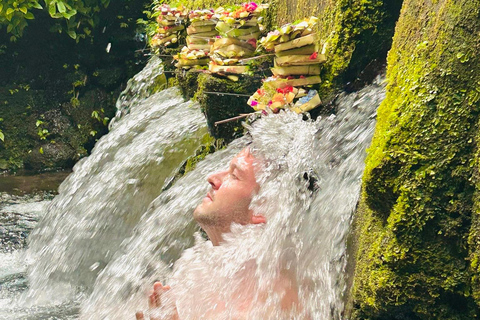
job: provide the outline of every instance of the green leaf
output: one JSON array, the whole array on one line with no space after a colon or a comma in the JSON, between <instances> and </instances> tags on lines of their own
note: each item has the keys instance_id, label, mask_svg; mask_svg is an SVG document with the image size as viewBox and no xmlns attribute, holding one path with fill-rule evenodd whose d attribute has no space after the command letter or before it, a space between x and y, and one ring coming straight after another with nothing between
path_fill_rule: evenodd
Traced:
<instances>
[{"instance_id":1,"label":"green leaf","mask_svg":"<svg viewBox=\"0 0 480 320\"><path fill-rule=\"evenodd\" d=\"M1 12L3 8L3 4L1 2L0 4L0 12Z\"/></svg>"},{"instance_id":2,"label":"green leaf","mask_svg":"<svg viewBox=\"0 0 480 320\"><path fill-rule=\"evenodd\" d=\"M63 17L67 19L68 20L77 13L76 12L75 10L71 10L73 11L63 13Z\"/></svg>"},{"instance_id":3,"label":"green leaf","mask_svg":"<svg viewBox=\"0 0 480 320\"><path fill-rule=\"evenodd\" d=\"M67 32L69 36L73 39L76 39L77 37L77 35L75 31L73 30L68 30Z\"/></svg>"},{"instance_id":4,"label":"green leaf","mask_svg":"<svg viewBox=\"0 0 480 320\"><path fill-rule=\"evenodd\" d=\"M32 7L38 9L43 9L43 7L37 2L33 3L32 2Z\"/></svg>"},{"instance_id":5,"label":"green leaf","mask_svg":"<svg viewBox=\"0 0 480 320\"><path fill-rule=\"evenodd\" d=\"M26 19L34 19L34 15L30 12L28 12L25 16Z\"/></svg>"},{"instance_id":6,"label":"green leaf","mask_svg":"<svg viewBox=\"0 0 480 320\"><path fill-rule=\"evenodd\" d=\"M0 131L0 141L1 139L4 143L4 139L5 137L2 131Z\"/></svg>"},{"instance_id":7,"label":"green leaf","mask_svg":"<svg viewBox=\"0 0 480 320\"><path fill-rule=\"evenodd\" d=\"M10 14L14 13L15 10L12 8L8 8L6 11L6 15L10 15Z\"/></svg>"},{"instance_id":8,"label":"green leaf","mask_svg":"<svg viewBox=\"0 0 480 320\"><path fill-rule=\"evenodd\" d=\"M27 14L27 7L20 7L19 9L22 13Z\"/></svg>"},{"instance_id":9,"label":"green leaf","mask_svg":"<svg viewBox=\"0 0 480 320\"><path fill-rule=\"evenodd\" d=\"M53 17L56 13L56 8L55 3L51 2L49 5L49 6L48 10L50 15Z\"/></svg>"},{"instance_id":10,"label":"green leaf","mask_svg":"<svg viewBox=\"0 0 480 320\"><path fill-rule=\"evenodd\" d=\"M38 120L36 122L36 127L40 126L43 122L44 121Z\"/></svg>"},{"instance_id":11,"label":"green leaf","mask_svg":"<svg viewBox=\"0 0 480 320\"><path fill-rule=\"evenodd\" d=\"M40 147L39 151L41 155L42 154L44 153L43 148L44 147Z\"/></svg>"},{"instance_id":12,"label":"green leaf","mask_svg":"<svg viewBox=\"0 0 480 320\"><path fill-rule=\"evenodd\" d=\"M7 29L7 33L11 32L14 26L12 25L14 24L8 24Z\"/></svg>"},{"instance_id":13,"label":"green leaf","mask_svg":"<svg viewBox=\"0 0 480 320\"><path fill-rule=\"evenodd\" d=\"M58 10L60 13L64 13L66 12L66 8L63 2L57 2L57 6Z\"/></svg>"}]
</instances>

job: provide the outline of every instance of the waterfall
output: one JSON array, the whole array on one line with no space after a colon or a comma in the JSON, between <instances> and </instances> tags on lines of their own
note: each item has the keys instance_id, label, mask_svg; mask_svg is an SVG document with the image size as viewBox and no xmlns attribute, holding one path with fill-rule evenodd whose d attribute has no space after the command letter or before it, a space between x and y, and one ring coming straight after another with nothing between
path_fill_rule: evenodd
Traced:
<instances>
[{"instance_id":1,"label":"waterfall","mask_svg":"<svg viewBox=\"0 0 480 320\"><path fill-rule=\"evenodd\" d=\"M22 299L23 305L35 305L49 303L59 304L72 299L79 294L88 294L98 274L114 256L121 242L128 237L144 212L176 173L180 165L199 148L207 131L205 121L198 104L184 101L178 88L170 88L146 97L150 80L162 72L159 61L154 60L131 82L119 99L119 112L109 134L100 139L89 157L82 160L75 165L73 172L60 186L58 195L47 208L48 213L31 234L26 259L28 263L29 291ZM132 90L143 94L139 96L127 94Z\"/></svg>"},{"instance_id":2,"label":"waterfall","mask_svg":"<svg viewBox=\"0 0 480 320\"><path fill-rule=\"evenodd\" d=\"M239 300L237 289L247 280L238 276L253 259L257 266L251 280L255 283L250 294L253 301L261 301L263 289L271 287L281 264L288 264L297 283L302 309L295 317L302 319L308 315L313 319L340 319L344 308L343 295L345 291L346 238L355 206L358 200L366 150L374 130L376 108L385 96L381 78L376 83L355 94L343 95L338 99L338 114L316 121L304 121L301 115L288 112L263 117L248 128L250 137L239 139L225 150L209 156L192 172L185 176L155 200L138 224L132 237L123 243L122 252L102 272L97 279L93 293L83 304L80 319L126 319L139 309L146 309L146 294L156 279L172 286L166 298L176 300L180 319L198 319L207 316L218 300L231 302L232 307L226 306L212 318L218 319L231 319L237 316L249 319L291 319L293 315L280 313L280 301L274 297L242 314L234 306ZM225 168L232 157L250 141L254 154L263 160L264 166L258 178L261 188L252 205L253 210L266 216L266 226L234 226L224 245L214 248L197 233L195 245L191 248L197 229L190 215L208 191L207 174Z\"/></svg>"},{"instance_id":3,"label":"waterfall","mask_svg":"<svg viewBox=\"0 0 480 320\"><path fill-rule=\"evenodd\" d=\"M354 209L358 199L365 156L374 129L376 109L384 97L383 78L358 92L342 95L336 100L337 114L313 121L291 112L282 112L261 117L248 126L249 136L236 140L225 149L208 156L169 188L162 191L181 163L198 148L206 131L205 121L197 103L183 101L177 88L170 88L149 96L151 83L145 85L145 80L160 77L158 59L150 64L119 98L117 115L108 134L100 139L89 157L81 160L60 187L59 193L47 207L47 213L30 236L26 258L28 263L28 290L10 304L2 302L1 319L132 319L136 310L147 309L147 293L154 281L160 280L172 287L165 299L175 299L181 319L197 319L208 314L217 299L227 302L214 319L228 319L246 312L248 319L272 319L293 318L279 309L280 297L274 294L265 299L262 294L269 291L278 276L280 266L287 267L297 287L300 304L295 316L300 319L308 315L313 319L341 319L344 306L346 255L346 239ZM263 165L256 178L261 186L251 205L252 211L265 215L267 224L259 226L234 226L222 245L214 248L202 235L191 214L209 188L206 178L208 174L227 167L230 159L247 145ZM234 307L241 297L237 296L237 290L245 279L240 276L253 260L255 266L247 278L253 283L249 298L262 303L241 312ZM143 92L141 98L132 93L136 90Z\"/></svg>"}]
</instances>

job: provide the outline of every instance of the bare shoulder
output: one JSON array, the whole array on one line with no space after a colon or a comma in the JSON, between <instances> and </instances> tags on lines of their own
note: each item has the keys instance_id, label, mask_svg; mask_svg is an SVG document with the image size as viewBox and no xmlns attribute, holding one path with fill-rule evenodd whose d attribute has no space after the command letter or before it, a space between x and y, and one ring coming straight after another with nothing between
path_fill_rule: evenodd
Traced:
<instances>
[{"instance_id":1,"label":"bare shoulder","mask_svg":"<svg viewBox=\"0 0 480 320\"><path fill-rule=\"evenodd\" d=\"M294 276L289 270L282 270L279 275L276 282L275 281L274 291L282 297L281 302L281 308L284 310L290 310L295 307L298 311L299 305L298 286Z\"/></svg>"}]
</instances>

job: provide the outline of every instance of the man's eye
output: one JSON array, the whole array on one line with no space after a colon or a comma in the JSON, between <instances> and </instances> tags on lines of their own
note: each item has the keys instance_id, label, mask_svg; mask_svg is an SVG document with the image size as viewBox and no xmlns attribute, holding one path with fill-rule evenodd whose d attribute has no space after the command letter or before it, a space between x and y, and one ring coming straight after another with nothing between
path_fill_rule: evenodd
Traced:
<instances>
[{"instance_id":1,"label":"man's eye","mask_svg":"<svg viewBox=\"0 0 480 320\"><path fill-rule=\"evenodd\" d=\"M235 174L231 173L231 177L236 180L238 180L238 178Z\"/></svg>"}]
</instances>

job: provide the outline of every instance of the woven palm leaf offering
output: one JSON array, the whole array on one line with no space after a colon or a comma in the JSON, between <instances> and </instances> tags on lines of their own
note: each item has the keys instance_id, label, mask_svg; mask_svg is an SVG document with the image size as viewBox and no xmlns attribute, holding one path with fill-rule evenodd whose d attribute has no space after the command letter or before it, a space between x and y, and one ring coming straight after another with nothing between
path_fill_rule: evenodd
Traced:
<instances>
[{"instance_id":1,"label":"woven palm leaf offering","mask_svg":"<svg viewBox=\"0 0 480 320\"><path fill-rule=\"evenodd\" d=\"M155 7L157 16L156 20L158 23L157 33L150 39L150 46L153 48L172 47L177 46L180 34L185 29L185 25L188 12L182 5L172 7L166 3Z\"/></svg>"},{"instance_id":2,"label":"woven palm leaf offering","mask_svg":"<svg viewBox=\"0 0 480 320\"><path fill-rule=\"evenodd\" d=\"M319 75L321 64L326 61L325 56L318 52L317 38L314 29L318 21L317 17L311 17L288 24L270 32L259 41L259 45L269 52L275 53L274 68L271 69L273 76L264 80L263 86L249 99L248 104L257 111L269 108L274 111L287 108L299 113L310 111L322 103L317 91L311 87L321 82Z\"/></svg>"},{"instance_id":3,"label":"woven palm leaf offering","mask_svg":"<svg viewBox=\"0 0 480 320\"><path fill-rule=\"evenodd\" d=\"M284 78L274 76L265 79L261 88L259 89L249 98L248 103L255 111L270 109L275 113L282 109L290 109L298 113L310 111L322 103L317 91L308 87L320 82L319 76L309 76L307 77L301 76L297 79L292 77Z\"/></svg>"},{"instance_id":4,"label":"woven palm leaf offering","mask_svg":"<svg viewBox=\"0 0 480 320\"><path fill-rule=\"evenodd\" d=\"M195 66L207 66L210 60L209 55L211 46L210 43L219 33L214 29L218 20L214 15L214 11L210 9L204 9L202 10L194 10L189 12L188 16L190 25L187 28L186 46L184 46L179 54L173 57L178 61L175 67L189 68Z\"/></svg>"},{"instance_id":5,"label":"woven palm leaf offering","mask_svg":"<svg viewBox=\"0 0 480 320\"><path fill-rule=\"evenodd\" d=\"M258 4L254 2L248 2L239 6L221 7L214 11L219 20L216 26L216 30L220 33L211 48L209 69L212 73L229 74L246 74L250 69L248 65L242 65L240 60L254 56L258 39L265 28L261 25L262 18L262 14L268 5Z\"/></svg>"}]
</instances>

